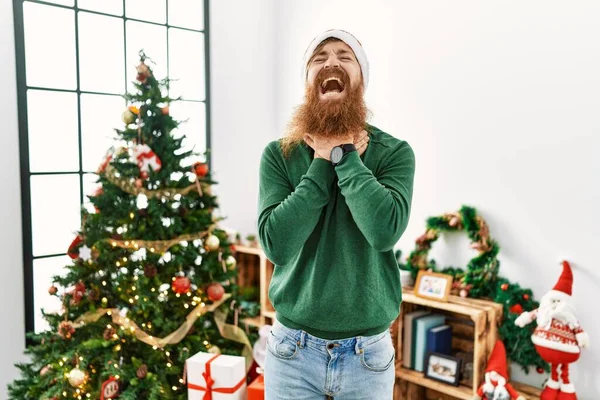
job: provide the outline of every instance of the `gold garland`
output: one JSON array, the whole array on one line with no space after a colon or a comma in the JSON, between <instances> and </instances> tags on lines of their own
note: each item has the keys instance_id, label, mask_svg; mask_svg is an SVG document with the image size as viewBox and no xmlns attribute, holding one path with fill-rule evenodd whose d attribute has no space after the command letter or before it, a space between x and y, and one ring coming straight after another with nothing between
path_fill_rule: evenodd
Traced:
<instances>
[{"instance_id":1,"label":"gold garland","mask_svg":"<svg viewBox=\"0 0 600 400\"><path fill-rule=\"evenodd\" d=\"M246 361L246 370L248 373L253 361L252 346L247 336L243 330L237 326L225 323L228 314L217 308L232 296L228 292L218 301L207 307L203 302L197 306L187 315L184 323L173 332L162 338L157 338L144 332L136 323L125 317L121 316L119 309L113 308L101 308L94 311L87 312L76 319L72 324L73 328L77 329L87 324L97 322L102 316L107 315L111 316L113 324L120 326L127 330L131 331L137 339L149 345L159 348L179 343L186 335L200 316L209 312L213 312L215 322L222 337L245 345L242 354Z\"/></svg>"},{"instance_id":2,"label":"gold garland","mask_svg":"<svg viewBox=\"0 0 600 400\"><path fill-rule=\"evenodd\" d=\"M170 200L174 200L175 196L178 195L184 196L193 190L197 190L201 196L203 192L210 195L210 185L203 182L201 184L196 177L196 182L182 189L173 188L169 189L151 190L141 187L139 188L135 186L135 183L128 180L122 179L116 176L117 171L114 167L108 164L103 172L104 176L113 184L117 186L126 193L136 196L140 194L144 194L149 198L167 198Z\"/></svg>"},{"instance_id":3,"label":"gold garland","mask_svg":"<svg viewBox=\"0 0 600 400\"><path fill-rule=\"evenodd\" d=\"M208 230L203 232L182 235L170 240L118 240L107 238L108 239L103 239L99 242L109 242L114 247L119 247L125 249L133 249L146 248L153 252L164 253L172 246L183 241L189 241L203 238L205 236L211 234L216 227L214 224L209 226Z\"/></svg>"}]
</instances>

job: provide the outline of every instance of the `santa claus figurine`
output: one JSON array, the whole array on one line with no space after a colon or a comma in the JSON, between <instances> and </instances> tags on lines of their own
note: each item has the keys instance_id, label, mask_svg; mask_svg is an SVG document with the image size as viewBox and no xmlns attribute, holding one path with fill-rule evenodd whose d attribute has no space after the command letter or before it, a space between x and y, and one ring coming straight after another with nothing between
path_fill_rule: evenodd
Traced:
<instances>
[{"instance_id":1,"label":"santa claus figurine","mask_svg":"<svg viewBox=\"0 0 600 400\"><path fill-rule=\"evenodd\" d=\"M526 400L512 386L508 381L508 371L506 357L506 351L502 341L498 340L496 343L488 362L485 374L485 382L480 386L472 400Z\"/></svg>"},{"instance_id":2,"label":"santa claus figurine","mask_svg":"<svg viewBox=\"0 0 600 400\"><path fill-rule=\"evenodd\" d=\"M523 327L536 319L537 325L531 338L536 350L543 360L551 364L551 375L540 397L541 400L576 400L575 388L569 379L569 365L579 359L580 349L589 346L589 337L582 329L577 321L571 299L573 279L571 268L567 261L563 261L563 271L554 288L542 297L539 308L530 312L525 312L518 317L515 322L516 326ZM558 371L559 365L561 370L560 381Z\"/></svg>"}]
</instances>

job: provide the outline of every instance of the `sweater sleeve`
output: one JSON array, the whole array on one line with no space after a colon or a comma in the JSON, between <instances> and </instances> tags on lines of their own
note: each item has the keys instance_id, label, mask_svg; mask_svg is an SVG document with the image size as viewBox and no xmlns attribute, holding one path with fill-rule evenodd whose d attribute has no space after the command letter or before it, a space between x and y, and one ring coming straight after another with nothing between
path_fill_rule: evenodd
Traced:
<instances>
[{"instance_id":1,"label":"sweater sleeve","mask_svg":"<svg viewBox=\"0 0 600 400\"><path fill-rule=\"evenodd\" d=\"M414 152L407 142L402 142L395 151L386 158L385 165L377 177L363 164L358 152L352 152L346 155L340 164L334 167L339 179L339 186L356 224L372 247L382 252L391 250L397 243L408 224L411 206L415 165Z\"/></svg>"},{"instance_id":2,"label":"sweater sleeve","mask_svg":"<svg viewBox=\"0 0 600 400\"><path fill-rule=\"evenodd\" d=\"M275 154L271 147L267 147L263 153L260 165L259 182L258 229L260 242L267 257L275 264L280 266L288 263L298 254L320 219L324 206L329 202L331 188L335 174L332 166L327 160L315 158L295 189L288 179L282 157Z\"/></svg>"}]
</instances>

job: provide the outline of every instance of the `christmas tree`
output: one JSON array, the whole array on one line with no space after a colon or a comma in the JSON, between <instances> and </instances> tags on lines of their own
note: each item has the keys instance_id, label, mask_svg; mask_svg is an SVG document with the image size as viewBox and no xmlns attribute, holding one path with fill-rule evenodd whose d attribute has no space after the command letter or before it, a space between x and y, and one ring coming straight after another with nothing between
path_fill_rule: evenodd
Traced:
<instances>
[{"instance_id":1,"label":"christmas tree","mask_svg":"<svg viewBox=\"0 0 600 400\"><path fill-rule=\"evenodd\" d=\"M44 315L51 329L39 334L28 334L32 343L25 352L31 357L29 363L17 364L23 376L8 386L10 399L26 400L119 398L124 399L187 399L185 381L185 360L198 351L246 356L248 368L251 362L251 344L246 333L255 338L255 332L245 332L237 326L238 318L256 315L256 305L244 299L235 283L236 263L228 232L218 227L219 220L213 213L218 204L211 192L212 178L206 163L189 161L202 156L183 149L184 136L171 132L180 124L169 115L169 104L177 100L168 97L169 79L157 80L148 64L150 60L140 51L141 62L137 67L136 93L124 95L129 105L122 115L125 127L116 131L120 144L110 150L98 170L98 189L89 197L92 207L82 209L82 225L67 254L74 260L63 277L56 276L48 294L61 298L62 313Z\"/></svg>"}]
</instances>

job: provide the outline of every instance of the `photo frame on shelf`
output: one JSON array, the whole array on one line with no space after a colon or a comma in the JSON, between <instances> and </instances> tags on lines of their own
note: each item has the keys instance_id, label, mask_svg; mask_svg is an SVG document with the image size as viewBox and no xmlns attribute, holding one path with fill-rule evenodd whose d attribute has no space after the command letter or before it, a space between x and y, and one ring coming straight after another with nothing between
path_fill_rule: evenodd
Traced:
<instances>
[{"instance_id":1,"label":"photo frame on shelf","mask_svg":"<svg viewBox=\"0 0 600 400\"><path fill-rule=\"evenodd\" d=\"M425 357L424 370L424 374L427 378L455 386L458 386L460 382L461 372L461 359L440 353L428 353Z\"/></svg>"},{"instance_id":2,"label":"photo frame on shelf","mask_svg":"<svg viewBox=\"0 0 600 400\"><path fill-rule=\"evenodd\" d=\"M447 302L450 292L452 286L453 278L451 275L436 273L422 270L418 272L416 283L414 287L414 294L419 297L440 301Z\"/></svg>"}]
</instances>

